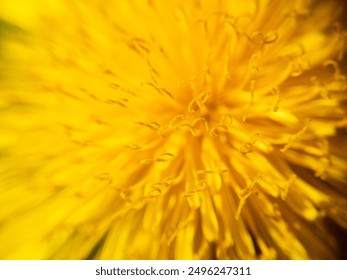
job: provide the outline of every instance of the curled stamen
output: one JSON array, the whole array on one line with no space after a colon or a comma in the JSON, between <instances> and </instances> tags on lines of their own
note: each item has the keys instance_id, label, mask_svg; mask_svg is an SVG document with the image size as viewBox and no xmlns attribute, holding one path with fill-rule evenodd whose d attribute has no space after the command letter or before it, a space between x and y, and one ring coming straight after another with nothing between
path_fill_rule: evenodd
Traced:
<instances>
[{"instance_id":1,"label":"curled stamen","mask_svg":"<svg viewBox=\"0 0 347 280\"><path fill-rule=\"evenodd\" d=\"M291 146L300 140L305 133L307 131L310 120L308 118L305 122L304 127L297 133L291 137L290 138L287 144L280 150L283 152L287 151Z\"/></svg>"},{"instance_id":2,"label":"curled stamen","mask_svg":"<svg viewBox=\"0 0 347 280\"><path fill-rule=\"evenodd\" d=\"M219 169L211 170L197 170L196 173L198 175L213 174L224 174L228 172L228 169L224 169L220 168Z\"/></svg>"},{"instance_id":3,"label":"curled stamen","mask_svg":"<svg viewBox=\"0 0 347 280\"><path fill-rule=\"evenodd\" d=\"M205 190L207 187L208 186L206 181L204 180L199 180L195 187L197 188L194 188L198 191Z\"/></svg>"},{"instance_id":4,"label":"curled stamen","mask_svg":"<svg viewBox=\"0 0 347 280\"><path fill-rule=\"evenodd\" d=\"M160 89L156 84L149 82L145 82L140 85L147 85L151 87L157 91L161 96L162 94L162 93Z\"/></svg>"},{"instance_id":5,"label":"curled stamen","mask_svg":"<svg viewBox=\"0 0 347 280\"><path fill-rule=\"evenodd\" d=\"M249 142L253 145L256 141L257 137L258 139L259 133L255 133L252 137Z\"/></svg>"},{"instance_id":6,"label":"curled stamen","mask_svg":"<svg viewBox=\"0 0 347 280\"><path fill-rule=\"evenodd\" d=\"M176 127L176 124L178 120L182 120L184 119L184 115L182 114L180 114L176 116L169 122L168 126L169 128L173 128Z\"/></svg>"},{"instance_id":7,"label":"curled stamen","mask_svg":"<svg viewBox=\"0 0 347 280\"><path fill-rule=\"evenodd\" d=\"M254 189L254 187L258 180L262 178L261 177L260 174L257 174L257 175L253 180L248 183L247 187L242 190L239 194L239 197L240 199L237 211L235 215L235 219L238 220L240 216L241 212L242 209L245 204L247 199L253 194L257 194L257 193Z\"/></svg>"},{"instance_id":8,"label":"curled stamen","mask_svg":"<svg viewBox=\"0 0 347 280\"><path fill-rule=\"evenodd\" d=\"M118 105L124 108L128 108L125 104L129 102L129 100L125 98L122 98L118 100L109 99L105 101L107 104L111 104Z\"/></svg>"},{"instance_id":9,"label":"curled stamen","mask_svg":"<svg viewBox=\"0 0 347 280\"><path fill-rule=\"evenodd\" d=\"M258 49L262 49L266 44L270 44L276 42L278 38L278 36L277 32L271 32L267 33L264 37L264 34L260 32L254 32L251 37L250 37L246 35L246 37L250 43L253 48Z\"/></svg>"},{"instance_id":10,"label":"curled stamen","mask_svg":"<svg viewBox=\"0 0 347 280\"><path fill-rule=\"evenodd\" d=\"M258 139L259 133L255 133L246 143L242 144L240 148L239 149L240 153L244 155L245 155L252 152L253 150L253 145L255 144L257 137Z\"/></svg>"},{"instance_id":11,"label":"curled stamen","mask_svg":"<svg viewBox=\"0 0 347 280\"><path fill-rule=\"evenodd\" d=\"M298 177L294 174L292 175L291 175L287 182L284 183L280 188L280 195L282 200L285 200L288 194L289 190L293 184L295 180Z\"/></svg>"},{"instance_id":12,"label":"curled stamen","mask_svg":"<svg viewBox=\"0 0 347 280\"><path fill-rule=\"evenodd\" d=\"M148 65L151 76L155 84L157 84L157 81L155 77L160 77L159 73L158 72L153 66L150 62L148 56L146 58L147 65Z\"/></svg>"},{"instance_id":13,"label":"curled stamen","mask_svg":"<svg viewBox=\"0 0 347 280\"><path fill-rule=\"evenodd\" d=\"M191 29L196 25L199 24L202 24L204 29L204 33L206 37L207 35L207 19L200 19L202 18L198 19L188 28Z\"/></svg>"},{"instance_id":14,"label":"curled stamen","mask_svg":"<svg viewBox=\"0 0 347 280\"><path fill-rule=\"evenodd\" d=\"M163 188L166 188L172 185L174 181L174 178L172 177L168 177L163 180L163 181L156 183L151 187L156 190L157 190L161 193Z\"/></svg>"},{"instance_id":15,"label":"curled stamen","mask_svg":"<svg viewBox=\"0 0 347 280\"><path fill-rule=\"evenodd\" d=\"M290 74L293 77L297 77L301 75L304 71L304 69L301 63L300 63L296 60L292 60L291 64L292 70Z\"/></svg>"},{"instance_id":16,"label":"curled stamen","mask_svg":"<svg viewBox=\"0 0 347 280\"><path fill-rule=\"evenodd\" d=\"M335 75L340 76L341 73L339 65L336 61L332 60L328 60L324 62L323 65L325 67L332 66L334 70Z\"/></svg>"},{"instance_id":17,"label":"curled stamen","mask_svg":"<svg viewBox=\"0 0 347 280\"><path fill-rule=\"evenodd\" d=\"M166 137L165 132L169 131L175 128L179 128L179 124L178 126L177 122L180 118L182 120L184 119L184 115L182 114L180 114L172 118L172 120L166 125L158 128L157 131L158 134L163 137Z\"/></svg>"},{"instance_id":18,"label":"curled stamen","mask_svg":"<svg viewBox=\"0 0 347 280\"><path fill-rule=\"evenodd\" d=\"M184 84L190 84L190 86L193 81L190 79L185 79L181 81L176 84L176 87L178 88L182 87Z\"/></svg>"},{"instance_id":19,"label":"curled stamen","mask_svg":"<svg viewBox=\"0 0 347 280\"><path fill-rule=\"evenodd\" d=\"M250 143L244 143L240 148L239 150L241 154L245 155L252 152L253 150L253 145Z\"/></svg>"},{"instance_id":20,"label":"curled stamen","mask_svg":"<svg viewBox=\"0 0 347 280\"><path fill-rule=\"evenodd\" d=\"M323 64L325 67L332 66L334 70L334 79L337 81L346 81L346 76L341 74L341 70L339 65L336 61L332 60L327 60L329 61L324 62L324 64Z\"/></svg>"},{"instance_id":21,"label":"curled stamen","mask_svg":"<svg viewBox=\"0 0 347 280\"><path fill-rule=\"evenodd\" d=\"M130 90L123 87L115 83L111 83L110 86L110 87L114 89L118 89L126 93L130 94L134 96L136 96L136 94Z\"/></svg>"},{"instance_id":22,"label":"curled stamen","mask_svg":"<svg viewBox=\"0 0 347 280\"><path fill-rule=\"evenodd\" d=\"M194 98L188 105L188 112L190 113L194 113L197 111L194 109L194 105L196 108L196 105L199 106L199 104L197 100L197 98ZM201 109L200 106L199 108Z\"/></svg>"},{"instance_id":23,"label":"curled stamen","mask_svg":"<svg viewBox=\"0 0 347 280\"><path fill-rule=\"evenodd\" d=\"M165 132L165 131L170 130L170 127L167 125L165 126L160 127L157 131L158 135L160 135L162 137L166 137Z\"/></svg>"},{"instance_id":24,"label":"curled stamen","mask_svg":"<svg viewBox=\"0 0 347 280\"><path fill-rule=\"evenodd\" d=\"M119 194L119 196L122 200L127 202L128 203L132 203L132 201L128 195L123 191L122 190Z\"/></svg>"},{"instance_id":25,"label":"curled stamen","mask_svg":"<svg viewBox=\"0 0 347 280\"><path fill-rule=\"evenodd\" d=\"M153 121L149 123L149 125L157 129L161 128L160 127L159 123L158 123L154 121Z\"/></svg>"},{"instance_id":26,"label":"curled stamen","mask_svg":"<svg viewBox=\"0 0 347 280\"><path fill-rule=\"evenodd\" d=\"M179 223L178 225L173 228L171 228L166 232L164 234L162 240L161 238L161 242L167 244L167 245L171 244L178 234L178 233L186 228L195 222L194 218L187 218L187 220Z\"/></svg>"},{"instance_id":27,"label":"curled stamen","mask_svg":"<svg viewBox=\"0 0 347 280\"><path fill-rule=\"evenodd\" d=\"M210 92L208 91L204 91L196 97L191 100L188 106L188 112L191 113L195 113L196 111L196 109L202 110L204 105L206 102L210 94Z\"/></svg>"},{"instance_id":28,"label":"curled stamen","mask_svg":"<svg viewBox=\"0 0 347 280\"><path fill-rule=\"evenodd\" d=\"M168 128L166 127L161 127L159 123L153 121L148 123L147 122L148 127L153 130L157 132L161 137L165 137L166 136L162 133Z\"/></svg>"},{"instance_id":29,"label":"curled stamen","mask_svg":"<svg viewBox=\"0 0 347 280\"><path fill-rule=\"evenodd\" d=\"M203 105L204 104L205 104L211 92L209 91L205 91L201 93L198 97Z\"/></svg>"},{"instance_id":30,"label":"curled stamen","mask_svg":"<svg viewBox=\"0 0 347 280\"><path fill-rule=\"evenodd\" d=\"M175 99L173 95L167 90L165 88L161 88L161 91L172 99Z\"/></svg>"},{"instance_id":31,"label":"curled stamen","mask_svg":"<svg viewBox=\"0 0 347 280\"><path fill-rule=\"evenodd\" d=\"M257 174L253 179L253 180L248 182L247 187L242 190L239 194L240 197L244 197L249 195L253 193L254 191L254 187L255 185L261 177L260 174Z\"/></svg>"},{"instance_id":32,"label":"curled stamen","mask_svg":"<svg viewBox=\"0 0 347 280\"><path fill-rule=\"evenodd\" d=\"M309 69L310 69L311 65L310 61L306 58L302 57L298 57L291 59L290 64L291 62L291 71L290 75L293 77L297 77L299 76L305 71Z\"/></svg>"},{"instance_id":33,"label":"curled stamen","mask_svg":"<svg viewBox=\"0 0 347 280\"><path fill-rule=\"evenodd\" d=\"M165 178L162 182L165 186L169 186L173 184L174 183L174 179L176 179L172 177L169 177Z\"/></svg>"},{"instance_id":34,"label":"curled stamen","mask_svg":"<svg viewBox=\"0 0 347 280\"><path fill-rule=\"evenodd\" d=\"M167 162L171 160L173 160L171 159L175 156L171 153L164 153L162 154L157 158L156 159L157 162Z\"/></svg>"},{"instance_id":35,"label":"curled stamen","mask_svg":"<svg viewBox=\"0 0 347 280\"><path fill-rule=\"evenodd\" d=\"M194 89L194 82L198 79L200 75L202 75L207 74L205 73L209 71L209 67L208 69L206 66L204 67L200 70L196 72L197 73L192 76L187 80L186 81L190 83L191 88Z\"/></svg>"},{"instance_id":36,"label":"curled stamen","mask_svg":"<svg viewBox=\"0 0 347 280\"><path fill-rule=\"evenodd\" d=\"M160 128L160 124L156 122L152 121L153 122L146 122L148 123L142 122L136 122L134 123L148 128L154 131L158 131Z\"/></svg>"},{"instance_id":37,"label":"curled stamen","mask_svg":"<svg viewBox=\"0 0 347 280\"><path fill-rule=\"evenodd\" d=\"M210 131L210 135L215 137L216 136L218 135L217 132L218 129L220 129L224 131L227 131L228 130L227 126L220 124L216 124Z\"/></svg>"},{"instance_id":38,"label":"curled stamen","mask_svg":"<svg viewBox=\"0 0 347 280\"><path fill-rule=\"evenodd\" d=\"M198 135L195 128L190 124L186 123L180 125L176 128L181 129L188 128L188 129L191 133L194 136L198 136Z\"/></svg>"},{"instance_id":39,"label":"curled stamen","mask_svg":"<svg viewBox=\"0 0 347 280\"><path fill-rule=\"evenodd\" d=\"M153 189L151 190L150 190L148 194L141 197L143 199L149 200L152 199L159 197L161 194L161 190L159 189Z\"/></svg>"},{"instance_id":40,"label":"curled stamen","mask_svg":"<svg viewBox=\"0 0 347 280\"><path fill-rule=\"evenodd\" d=\"M243 122L245 122L250 112L250 111L254 104L254 99L255 83L256 81L255 80L251 80L250 85L250 100L248 105L244 113L243 118Z\"/></svg>"},{"instance_id":41,"label":"curled stamen","mask_svg":"<svg viewBox=\"0 0 347 280\"><path fill-rule=\"evenodd\" d=\"M282 57L284 57L289 59L292 60L296 58L302 57L306 52L304 47L301 43L297 43L297 44L287 46L283 53L279 56Z\"/></svg>"},{"instance_id":42,"label":"curled stamen","mask_svg":"<svg viewBox=\"0 0 347 280\"><path fill-rule=\"evenodd\" d=\"M133 150L138 150L142 148L140 145L134 144L133 143L125 145L125 147L130 149Z\"/></svg>"},{"instance_id":43,"label":"curled stamen","mask_svg":"<svg viewBox=\"0 0 347 280\"><path fill-rule=\"evenodd\" d=\"M259 73L259 69L257 61L259 59L259 55L260 54L256 53L254 54L253 54L249 62L248 66L250 70L251 75L254 76Z\"/></svg>"},{"instance_id":44,"label":"curled stamen","mask_svg":"<svg viewBox=\"0 0 347 280\"><path fill-rule=\"evenodd\" d=\"M278 33L276 32L270 32L265 36L264 40L264 44L270 44L275 42L276 40L277 42L278 37Z\"/></svg>"},{"instance_id":45,"label":"curled stamen","mask_svg":"<svg viewBox=\"0 0 347 280\"><path fill-rule=\"evenodd\" d=\"M235 31L236 35L245 35L243 31L244 27L245 26L241 26L242 19L244 21L246 18L249 22L253 17L253 14L249 13L245 13L235 17L231 15L227 15L225 16L225 20L229 27L230 25L234 31Z\"/></svg>"},{"instance_id":46,"label":"curled stamen","mask_svg":"<svg viewBox=\"0 0 347 280\"><path fill-rule=\"evenodd\" d=\"M317 93L321 96L326 99L331 99L331 95L329 91L321 81L320 82L316 76L312 76L314 77L311 77L311 82L314 84L317 89Z\"/></svg>"},{"instance_id":47,"label":"curled stamen","mask_svg":"<svg viewBox=\"0 0 347 280\"><path fill-rule=\"evenodd\" d=\"M184 194L185 197L189 197L195 194L196 193L203 191L208 188L207 182L204 180L199 180L197 184L194 187L194 188L184 193Z\"/></svg>"},{"instance_id":48,"label":"curled stamen","mask_svg":"<svg viewBox=\"0 0 347 280\"><path fill-rule=\"evenodd\" d=\"M220 122L213 126L210 131L210 135L213 136L217 136L217 130L227 131L228 130L228 126L231 126L233 122L233 118L231 114L224 114L221 119Z\"/></svg>"},{"instance_id":49,"label":"curled stamen","mask_svg":"<svg viewBox=\"0 0 347 280\"><path fill-rule=\"evenodd\" d=\"M277 98L275 103L273 107L273 111L276 112L278 111L279 107L279 105L282 99L281 100L280 92L278 87L275 87L272 89L272 93L278 96L277 97Z\"/></svg>"},{"instance_id":50,"label":"curled stamen","mask_svg":"<svg viewBox=\"0 0 347 280\"><path fill-rule=\"evenodd\" d=\"M228 114L224 114L221 119L220 124L223 126L232 125L233 121L233 119L232 115L227 113ZM228 121L228 124L225 123Z\"/></svg>"},{"instance_id":51,"label":"curled stamen","mask_svg":"<svg viewBox=\"0 0 347 280\"><path fill-rule=\"evenodd\" d=\"M173 154L169 153L164 153L162 154L158 157L152 158L154 159L141 160L140 163L143 164L147 165L148 164L159 162L167 162L171 161L174 156Z\"/></svg>"},{"instance_id":52,"label":"curled stamen","mask_svg":"<svg viewBox=\"0 0 347 280\"><path fill-rule=\"evenodd\" d=\"M200 123L198 122L202 123L204 128L206 132L209 130L207 121L205 120L207 119L200 117L202 118L198 118L194 119L194 121L192 123L192 128L193 126L196 130L197 126L197 123Z\"/></svg>"},{"instance_id":53,"label":"curled stamen","mask_svg":"<svg viewBox=\"0 0 347 280\"><path fill-rule=\"evenodd\" d=\"M128 42L127 40L127 45L130 49L134 51L142 57L144 54L148 54L149 53L149 49L145 46L146 42L146 41L140 38L136 37L133 37L135 38L131 38Z\"/></svg>"},{"instance_id":54,"label":"curled stamen","mask_svg":"<svg viewBox=\"0 0 347 280\"><path fill-rule=\"evenodd\" d=\"M162 88L155 84L150 82L145 82L140 85L147 85L151 87L156 90L156 92L163 96L163 95L167 95L168 96L172 99L174 99L173 95L168 91L166 89Z\"/></svg>"}]
</instances>

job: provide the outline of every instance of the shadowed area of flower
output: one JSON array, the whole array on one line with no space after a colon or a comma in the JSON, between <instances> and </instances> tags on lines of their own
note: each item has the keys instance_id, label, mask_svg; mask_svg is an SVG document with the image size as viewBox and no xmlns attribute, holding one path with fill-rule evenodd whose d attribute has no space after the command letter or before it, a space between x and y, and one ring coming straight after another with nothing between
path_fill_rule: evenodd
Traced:
<instances>
[{"instance_id":1,"label":"shadowed area of flower","mask_svg":"<svg viewBox=\"0 0 347 280\"><path fill-rule=\"evenodd\" d=\"M4 0L0 7L0 56L1 61L0 72L0 259L333 259L340 258L338 233L345 234L347 227L347 171L346 60L346 32L339 22L339 1L272 1L264 0L226 1L183 0L163 1L71 1L59 0L43 1Z\"/></svg>"}]
</instances>

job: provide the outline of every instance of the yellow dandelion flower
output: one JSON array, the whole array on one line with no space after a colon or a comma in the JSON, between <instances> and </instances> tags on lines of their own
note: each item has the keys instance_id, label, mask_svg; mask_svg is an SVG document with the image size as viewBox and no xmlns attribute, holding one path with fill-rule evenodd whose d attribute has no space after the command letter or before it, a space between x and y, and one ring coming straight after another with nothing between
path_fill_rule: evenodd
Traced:
<instances>
[{"instance_id":1,"label":"yellow dandelion flower","mask_svg":"<svg viewBox=\"0 0 347 280\"><path fill-rule=\"evenodd\" d=\"M54 0L46 1L2 0L0 4L0 136L0 259L295 259L340 258L338 234L345 234L347 229L346 68L346 32L337 21L341 10L339 2L306 0L285 1L255 0L234 1L222 0L171 0L82 1Z\"/></svg>"}]
</instances>

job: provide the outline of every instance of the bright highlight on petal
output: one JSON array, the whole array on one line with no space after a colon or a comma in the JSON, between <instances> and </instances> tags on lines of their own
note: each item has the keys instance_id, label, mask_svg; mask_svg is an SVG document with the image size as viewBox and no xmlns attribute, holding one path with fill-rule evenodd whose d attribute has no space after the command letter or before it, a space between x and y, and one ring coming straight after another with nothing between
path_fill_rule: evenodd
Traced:
<instances>
[{"instance_id":1,"label":"bright highlight on petal","mask_svg":"<svg viewBox=\"0 0 347 280\"><path fill-rule=\"evenodd\" d=\"M343 258L337 233L347 233L347 150L344 144L347 140L346 51L346 32L339 22L339 1L279 1L257 0L233 1L224 0L72 1L62 0L40 1L4 0L0 5L0 259L322 259Z\"/></svg>"}]
</instances>

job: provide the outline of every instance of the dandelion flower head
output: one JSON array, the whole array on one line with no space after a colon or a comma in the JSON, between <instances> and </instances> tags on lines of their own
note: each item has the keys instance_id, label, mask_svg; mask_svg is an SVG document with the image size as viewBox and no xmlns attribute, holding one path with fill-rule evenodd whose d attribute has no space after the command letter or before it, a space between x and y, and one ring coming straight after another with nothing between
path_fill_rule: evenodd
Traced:
<instances>
[{"instance_id":1,"label":"dandelion flower head","mask_svg":"<svg viewBox=\"0 0 347 280\"><path fill-rule=\"evenodd\" d=\"M338 21L341 10L338 1L297 0L293 1L247 0L242 1L174 0L79 1L55 0L46 1L2 0L0 4L0 244L0 259L314 259L339 257L339 243L329 224L334 224L342 233L347 229L346 71L346 32Z\"/></svg>"}]
</instances>

